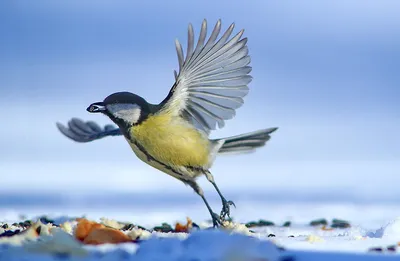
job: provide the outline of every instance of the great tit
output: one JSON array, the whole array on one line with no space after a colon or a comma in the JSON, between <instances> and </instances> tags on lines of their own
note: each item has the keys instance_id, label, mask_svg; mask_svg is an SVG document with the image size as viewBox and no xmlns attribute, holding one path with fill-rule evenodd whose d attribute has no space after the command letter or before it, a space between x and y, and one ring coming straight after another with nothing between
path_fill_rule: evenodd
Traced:
<instances>
[{"instance_id":1,"label":"great tit","mask_svg":"<svg viewBox=\"0 0 400 261\"><path fill-rule=\"evenodd\" d=\"M110 95L100 102L92 103L86 110L91 113L100 113L109 117L119 128L106 125L103 130L99 125L91 121L87 122L74 118L68 122L68 128L57 122L58 129L68 137L78 142L88 142L108 136L114 136L123 135L136 155L144 162L192 187L197 194L202 198L212 218L214 227L222 225L224 220L230 215L230 206L235 204L225 199L215 182L213 176L209 170L217 155L228 153L241 153L250 152L265 145L271 135L278 128L270 128L227 138L215 139L208 139L210 131L223 127L226 120L232 119L235 115L235 111L244 103L243 97L247 95L252 78L249 74L251 70L246 37L242 39L243 29L230 39L234 27L232 23L220 38L221 24L219 19L206 43L207 21L203 20L199 37L195 47L194 42L194 30L190 23L188 29L188 41L186 58L179 40L175 41L179 65L179 72L174 71L175 81L166 98L160 104L150 104L144 98L129 92L117 92ZM195 180L203 174L214 187L222 200L222 209L220 215L214 213L204 195L203 191Z\"/></svg>"}]
</instances>

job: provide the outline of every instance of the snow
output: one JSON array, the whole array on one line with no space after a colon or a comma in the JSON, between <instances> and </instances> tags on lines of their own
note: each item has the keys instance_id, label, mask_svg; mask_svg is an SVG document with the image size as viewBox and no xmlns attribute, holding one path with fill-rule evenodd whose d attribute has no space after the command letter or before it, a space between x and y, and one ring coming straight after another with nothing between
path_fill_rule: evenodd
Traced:
<instances>
[{"instance_id":1,"label":"snow","mask_svg":"<svg viewBox=\"0 0 400 261\"><path fill-rule=\"evenodd\" d=\"M238 209L232 209L237 220L230 230L219 231L206 229L209 223L200 221L207 219L201 205L182 206L180 211L173 207L168 210L152 206L154 213L145 208L141 210L128 208L103 210L99 209L64 209L55 210L53 215L48 217L54 219L56 224L64 224L61 228L42 229L40 240L31 239L26 241L21 240L9 246L0 240L0 260L60 260L61 256L65 260L164 260L168 261L205 260L312 260L396 260L400 258L396 251L388 251L388 247L397 245L400 240L400 214L398 217L394 206L382 204L357 205L312 203L308 202L285 204L268 202L264 204L241 201L237 202ZM115 220L133 222L142 225L147 220L146 229L159 224L163 221L173 224L177 221L183 221L186 214L191 213L202 229L188 233L179 233L143 232L142 242L137 243L107 244L96 246L83 245L71 236L76 222L65 222L83 214L88 218L115 228L122 227ZM310 226L309 221L318 218L325 218L330 222L334 218L343 218L350 222L351 227L342 229L330 229L329 224L325 227L319 226ZM246 221L257 220L261 217L268 217L277 225L250 228L251 232L242 223ZM8 209L0 209L0 215L9 223L20 220L18 208L12 210ZM24 213L26 218L33 220L44 210L39 208L34 211ZM371 252L370 248L382 248L382 252ZM291 221L291 227L281 226L286 221ZM129 231L134 237L139 231ZM150 220L145 218L151 216Z\"/></svg>"},{"instance_id":2,"label":"snow","mask_svg":"<svg viewBox=\"0 0 400 261\"><path fill-rule=\"evenodd\" d=\"M57 249L49 247L44 248L42 247L18 249L14 247L9 248L1 252L1 258L7 258L7 260L19 260L29 257L30 261L36 258L42 260L56 260L61 256L64 250L67 254L63 255L72 258L79 258L79 260L115 260L121 258L125 260L220 260L224 260L236 258L243 260L254 260L266 258L271 261L278 260L281 251L272 243L237 234L231 235L225 232L219 231L206 230L192 233L187 239L183 240L174 237L164 238L153 237L141 243L139 247L135 244L121 244L117 246L107 245L102 245L98 247L90 247L80 248L80 252L76 250L77 246L70 244L71 246ZM60 237L64 237L69 234L64 234ZM65 246L67 241L63 240Z\"/></svg>"},{"instance_id":3,"label":"snow","mask_svg":"<svg viewBox=\"0 0 400 261\"><path fill-rule=\"evenodd\" d=\"M141 260L145 261L150 260L182 261L189 260L267 260L271 261L278 260L286 260L283 258L293 258L288 260L372 260L388 260L400 257L393 254L356 253L350 249L367 245L368 240L374 241L374 239L358 240L348 236L342 239L332 236L326 236L322 242L308 241L303 237L291 238L277 236L278 240L259 239L266 235L260 232L260 238L247 236L240 234L211 230L193 231L185 240L174 236L166 237L154 236L138 244L128 243L113 245L88 246L82 247L70 240L60 239L69 235L64 232L59 231L53 236L63 241L62 248L57 249L45 239L40 244L30 243L23 248L19 246L4 248L0 251L0 260L59 260L60 256L64 256L64 260ZM330 244L349 251L319 251ZM285 251L277 247L278 242L287 246ZM400 222L396 221L396 226L400 226Z\"/></svg>"}]
</instances>

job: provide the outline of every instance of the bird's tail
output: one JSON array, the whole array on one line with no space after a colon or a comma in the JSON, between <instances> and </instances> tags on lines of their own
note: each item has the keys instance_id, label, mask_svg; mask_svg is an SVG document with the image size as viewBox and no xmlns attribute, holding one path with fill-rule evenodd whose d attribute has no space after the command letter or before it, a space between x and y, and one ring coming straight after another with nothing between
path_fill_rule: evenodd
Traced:
<instances>
[{"instance_id":1,"label":"bird's tail","mask_svg":"<svg viewBox=\"0 0 400 261\"><path fill-rule=\"evenodd\" d=\"M246 153L251 152L260 147L264 146L269 139L271 138L270 134L279 129L275 127L274 128L270 128L256 131L239 135L221 139L215 141L222 142L224 143L219 150L217 154L234 153Z\"/></svg>"}]
</instances>

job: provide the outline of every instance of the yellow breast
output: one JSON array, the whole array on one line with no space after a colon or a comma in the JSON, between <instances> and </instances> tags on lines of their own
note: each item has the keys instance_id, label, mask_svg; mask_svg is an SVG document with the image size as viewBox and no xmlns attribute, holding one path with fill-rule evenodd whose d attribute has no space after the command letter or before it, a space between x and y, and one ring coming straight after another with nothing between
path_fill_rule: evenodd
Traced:
<instances>
[{"instance_id":1,"label":"yellow breast","mask_svg":"<svg viewBox=\"0 0 400 261\"><path fill-rule=\"evenodd\" d=\"M131 128L130 130L130 134L147 152L149 154L157 160L169 166L181 166L206 167L209 162L210 143L207 137L196 129L179 118L173 117L173 118L168 114L157 114L150 117L139 125Z\"/></svg>"}]
</instances>

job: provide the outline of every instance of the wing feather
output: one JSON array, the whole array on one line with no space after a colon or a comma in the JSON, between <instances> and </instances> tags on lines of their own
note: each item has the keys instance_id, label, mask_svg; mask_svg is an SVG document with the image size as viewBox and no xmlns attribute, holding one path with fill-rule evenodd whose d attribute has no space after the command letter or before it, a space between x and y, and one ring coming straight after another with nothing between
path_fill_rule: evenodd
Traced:
<instances>
[{"instance_id":1,"label":"wing feather","mask_svg":"<svg viewBox=\"0 0 400 261\"><path fill-rule=\"evenodd\" d=\"M188 46L187 53L186 57L189 58L192 54L194 46L194 32L192 24L189 24L188 31Z\"/></svg>"},{"instance_id":2,"label":"wing feather","mask_svg":"<svg viewBox=\"0 0 400 261\"><path fill-rule=\"evenodd\" d=\"M235 110L229 107L221 105L217 103L216 103L204 98L192 95L191 96L192 100L196 101L196 100L200 102L204 102L204 103L214 107L215 108L220 110L224 110L229 113L234 115L235 114Z\"/></svg>"},{"instance_id":3,"label":"wing feather","mask_svg":"<svg viewBox=\"0 0 400 261\"><path fill-rule=\"evenodd\" d=\"M105 125L103 129L96 123L92 121L85 122L80 119L76 118L72 118L68 123L68 127L67 127L60 123L55 123L60 132L67 137L77 142L85 143L96 140L109 136L119 136L123 135L120 129L115 126L111 125Z\"/></svg>"},{"instance_id":4,"label":"wing feather","mask_svg":"<svg viewBox=\"0 0 400 261\"><path fill-rule=\"evenodd\" d=\"M183 66L184 58L183 50L181 45L178 40L175 41L177 52L179 64L179 69L181 70Z\"/></svg>"},{"instance_id":5,"label":"wing feather","mask_svg":"<svg viewBox=\"0 0 400 261\"><path fill-rule=\"evenodd\" d=\"M244 103L243 99L239 97L223 95L210 92L204 91L191 91L191 94L194 95L199 95L206 96L212 98L216 98L228 100L239 103L243 104Z\"/></svg>"},{"instance_id":6,"label":"wing feather","mask_svg":"<svg viewBox=\"0 0 400 261\"><path fill-rule=\"evenodd\" d=\"M222 118L215 114L211 112L204 107L200 104L194 101L191 100L187 103L193 108L194 108L200 112L201 112L208 116L212 118L221 126L222 125L223 127L224 123L224 122Z\"/></svg>"},{"instance_id":7,"label":"wing feather","mask_svg":"<svg viewBox=\"0 0 400 261\"><path fill-rule=\"evenodd\" d=\"M221 20L217 21L208 39L207 39L207 22L205 19L202 24L196 46L194 46L194 33L193 26L189 23L188 30L188 43L185 58L181 43L176 39L175 44L178 58L179 68L179 72L174 71L175 83L166 99L160 105L160 112L167 110L186 119L207 133L212 130L223 127L226 121L234 117L237 109L243 105L243 97L247 95L248 91L248 85L252 79L250 73L252 69L249 65L251 60L248 54L247 38L242 38L245 30L241 30L232 37L235 26L234 22L229 26L221 36Z\"/></svg>"},{"instance_id":8,"label":"wing feather","mask_svg":"<svg viewBox=\"0 0 400 261\"><path fill-rule=\"evenodd\" d=\"M191 56L187 57L187 65L185 66L190 66L191 62L195 59L196 59L200 52L203 47L205 40L207 32L207 22L204 20L202 24L202 25L199 38L194 52L193 52Z\"/></svg>"}]
</instances>

